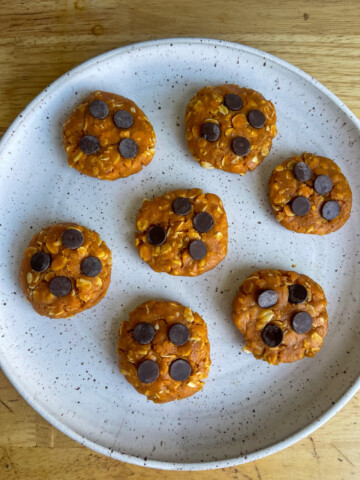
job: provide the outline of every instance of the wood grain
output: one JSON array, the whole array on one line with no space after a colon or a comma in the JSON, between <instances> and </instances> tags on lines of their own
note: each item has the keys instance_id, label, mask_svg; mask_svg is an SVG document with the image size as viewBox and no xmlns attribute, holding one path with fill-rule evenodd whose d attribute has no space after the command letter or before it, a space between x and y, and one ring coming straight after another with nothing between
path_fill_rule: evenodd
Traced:
<instances>
[{"instance_id":1,"label":"wood grain","mask_svg":"<svg viewBox=\"0 0 360 480\"><path fill-rule=\"evenodd\" d=\"M157 38L174 37L200 37L219 38L259 48L287 60L315 77L337 95L356 115L360 117L360 9L358 0L310 0L296 1L288 0L252 2L229 0L225 3L212 0L172 2L168 0L102 0L65 0L61 1L35 0L5 2L0 0L0 135L4 133L11 122L32 99L59 76L80 63L96 55L125 44ZM308 478L332 480L360 478L360 394L354 397L343 410L315 433L287 449L261 460L233 468L208 472L170 472L141 468L115 461L86 449L63 435L39 416L19 395L2 373L0 373L0 479L9 480L99 480L136 478L153 479L194 479L301 480Z\"/></svg>"}]
</instances>

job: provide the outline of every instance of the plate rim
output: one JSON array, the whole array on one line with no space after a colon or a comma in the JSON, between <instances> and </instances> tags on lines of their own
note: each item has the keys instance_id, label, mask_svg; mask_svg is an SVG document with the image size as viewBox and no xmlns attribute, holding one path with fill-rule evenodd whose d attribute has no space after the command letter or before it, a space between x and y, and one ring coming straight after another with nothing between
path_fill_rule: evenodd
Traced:
<instances>
[{"instance_id":1,"label":"plate rim","mask_svg":"<svg viewBox=\"0 0 360 480\"><path fill-rule=\"evenodd\" d=\"M69 437L82 445L108 457L135 465L166 470L190 471L209 470L234 466L253 461L280 451L297 442L309 435L324 424L346 405L360 387L360 373L353 383L332 407L306 426L280 441L246 455L217 461L184 463L155 460L144 460L143 458L114 451L90 440L65 425L38 403L35 395L30 395L26 392L21 383L5 364L0 355L0 366L10 382L29 405L47 421L56 428ZM255 48L235 42L211 38L189 37L171 37L167 38L156 39L128 44L115 48L91 58L66 72L46 87L20 112L7 129L0 140L0 157L13 133L32 111L36 105L52 93L70 77L93 65L122 53L137 49L141 50L145 48L161 45L197 44L214 45L244 52L267 59L301 77L329 98L348 118L360 131L360 121L355 115L334 93L313 77L299 68L276 56Z\"/></svg>"}]
</instances>

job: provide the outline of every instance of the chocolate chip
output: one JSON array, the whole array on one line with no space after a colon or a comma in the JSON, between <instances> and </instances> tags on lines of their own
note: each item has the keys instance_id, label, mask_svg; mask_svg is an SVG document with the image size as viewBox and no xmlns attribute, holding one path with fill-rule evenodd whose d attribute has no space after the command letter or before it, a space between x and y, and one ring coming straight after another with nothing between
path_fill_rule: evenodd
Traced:
<instances>
[{"instance_id":1,"label":"chocolate chip","mask_svg":"<svg viewBox=\"0 0 360 480\"><path fill-rule=\"evenodd\" d=\"M93 256L88 256L82 260L80 267L83 274L89 277L94 277L98 275L99 275L102 270L102 264L100 260L97 257Z\"/></svg>"},{"instance_id":2,"label":"chocolate chip","mask_svg":"<svg viewBox=\"0 0 360 480\"><path fill-rule=\"evenodd\" d=\"M305 182L309 180L312 176L312 172L309 166L304 162L297 162L294 168L294 174L297 180L301 182Z\"/></svg>"},{"instance_id":3,"label":"chocolate chip","mask_svg":"<svg viewBox=\"0 0 360 480\"><path fill-rule=\"evenodd\" d=\"M263 127L265 124L266 119L263 113L259 110L254 109L254 110L249 111L247 115L247 118L251 126L258 129Z\"/></svg>"},{"instance_id":4,"label":"chocolate chip","mask_svg":"<svg viewBox=\"0 0 360 480\"><path fill-rule=\"evenodd\" d=\"M302 311L295 314L292 319L292 327L294 331L300 334L302 334L306 333L311 329L312 325L312 318L309 313L305 312L306 311Z\"/></svg>"},{"instance_id":5,"label":"chocolate chip","mask_svg":"<svg viewBox=\"0 0 360 480\"><path fill-rule=\"evenodd\" d=\"M188 329L184 324L179 323L171 326L168 333L170 341L174 344L178 346L184 345L188 340L190 335L190 333Z\"/></svg>"},{"instance_id":6,"label":"chocolate chip","mask_svg":"<svg viewBox=\"0 0 360 480\"><path fill-rule=\"evenodd\" d=\"M135 327L133 335L136 342L143 345L151 343L151 342L155 336L155 330L153 326L149 323L143 322L144 323L140 323Z\"/></svg>"},{"instance_id":7,"label":"chocolate chip","mask_svg":"<svg viewBox=\"0 0 360 480\"><path fill-rule=\"evenodd\" d=\"M171 363L169 371L170 375L174 380L179 381L183 381L187 379L191 374L192 369L191 368L190 363L185 360L181 359L177 359Z\"/></svg>"},{"instance_id":8,"label":"chocolate chip","mask_svg":"<svg viewBox=\"0 0 360 480\"><path fill-rule=\"evenodd\" d=\"M267 290L262 290L259 295L258 294L257 301L258 305L262 308L268 308L275 305L277 303L278 299L278 295L276 291L269 289Z\"/></svg>"},{"instance_id":9,"label":"chocolate chip","mask_svg":"<svg viewBox=\"0 0 360 480\"><path fill-rule=\"evenodd\" d=\"M235 154L236 155L240 156L244 156L248 154L250 152L251 148L249 141L244 137L239 136L239 137L234 138L232 141L232 149Z\"/></svg>"},{"instance_id":10,"label":"chocolate chip","mask_svg":"<svg viewBox=\"0 0 360 480\"><path fill-rule=\"evenodd\" d=\"M206 212L200 212L194 217L193 222L194 227L197 231L201 233L205 233L209 231L213 227L214 223L213 217L208 213Z\"/></svg>"},{"instance_id":11,"label":"chocolate chip","mask_svg":"<svg viewBox=\"0 0 360 480\"><path fill-rule=\"evenodd\" d=\"M283 340L283 333L280 327L274 324L270 323L265 326L265 327L262 332L262 338L265 344L270 347L275 347L281 344Z\"/></svg>"},{"instance_id":12,"label":"chocolate chip","mask_svg":"<svg viewBox=\"0 0 360 480\"><path fill-rule=\"evenodd\" d=\"M150 244L159 246L165 243L167 237L165 229L159 225L155 225L150 228L147 234L147 239Z\"/></svg>"},{"instance_id":13,"label":"chocolate chip","mask_svg":"<svg viewBox=\"0 0 360 480\"><path fill-rule=\"evenodd\" d=\"M189 252L191 257L195 260L201 260L206 256L207 250L206 244L203 241L199 240L195 240L190 243L189 248Z\"/></svg>"},{"instance_id":14,"label":"chocolate chip","mask_svg":"<svg viewBox=\"0 0 360 480\"><path fill-rule=\"evenodd\" d=\"M311 205L309 199L303 196L297 196L291 203L291 208L294 214L298 216L302 216L306 215L309 211L311 207Z\"/></svg>"},{"instance_id":15,"label":"chocolate chip","mask_svg":"<svg viewBox=\"0 0 360 480\"><path fill-rule=\"evenodd\" d=\"M92 154L96 153L100 148L100 141L95 136L89 135L85 135L80 139L79 143L79 147L82 151L84 153L89 155Z\"/></svg>"},{"instance_id":16,"label":"chocolate chip","mask_svg":"<svg viewBox=\"0 0 360 480\"><path fill-rule=\"evenodd\" d=\"M30 264L32 269L37 272L43 272L50 266L51 262L51 256L48 254L44 252L37 252L31 257Z\"/></svg>"},{"instance_id":17,"label":"chocolate chip","mask_svg":"<svg viewBox=\"0 0 360 480\"><path fill-rule=\"evenodd\" d=\"M90 105L89 107L89 111L92 116L97 119L103 119L107 117L109 113L109 109L107 105L104 101L99 100L94 100Z\"/></svg>"},{"instance_id":18,"label":"chocolate chip","mask_svg":"<svg viewBox=\"0 0 360 480\"><path fill-rule=\"evenodd\" d=\"M70 249L74 249L74 250L78 248L83 244L84 238L82 233L78 229L70 228L66 230L65 230L62 235L62 242L65 247Z\"/></svg>"},{"instance_id":19,"label":"chocolate chip","mask_svg":"<svg viewBox=\"0 0 360 480\"><path fill-rule=\"evenodd\" d=\"M172 206L173 211L178 215L186 215L191 212L192 204L188 198L182 197L178 197L173 201Z\"/></svg>"},{"instance_id":20,"label":"chocolate chip","mask_svg":"<svg viewBox=\"0 0 360 480\"><path fill-rule=\"evenodd\" d=\"M68 295L71 290L72 286L71 282L68 277L62 276L59 276L52 278L49 283L49 287L50 291L54 296L58 297L62 297Z\"/></svg>"},{"instance_id":21,"label":"chocolate chip","mask_svg":"<svg viewBox=\"0 0 360 480\"><path fill-rule=\"evenodd\" d=\"M122 157L126 158L128 159L133 158L137 155L138 151L138 146L136 142L130 138L125 138L120 141L119 146L119 151Z\"/></svg>"},{"instance_id":22,"label":"chocolate chip","mask_svg":"<svg viewBox=\"0 0 360 480\"><path fill-rule=\"evenodd\" d=\"M307 289L302 285L298 284L293 284L288 287L289 294L288 301L293 304L298 304L302 303L306 301L308 297Z\"/></svg>"},{"instance_id":23,"label":"chocolate chip","mask_svg":"<svg viewBox=\"0 0 360 480\"><path fill-rule=\"evenodd\" d=\"M337 201L331 200L324 204L321 210L321 213L322 217L329 221L332 220L338 216L340 212L340 206Z\"/></svg>"},{"instance_id":24,"label":"chocolate chip","mask_svg":"<svg viewBox=\"0 0 360 480\"><path fill-rule=\"evenodd\" d=\"M201 135L207 140L213 142L219 139L221 132L220 128L216 123L212 122L207 122L202 125L201 130Z\"/></svg>"},{"instance_id":25,"label":"chocolate chip","mask_svg":"<svg viewBox=\"0 0 360 480\"><path fill-rule=\"evenodd\" d=\"M124 110L118 110L114 115L113 119L115 124L118 128L127 129L131 127L133 125L134 121L133 117L128 111Z\"/></svg>"},{"instance_id":26,"label":"chocolate chip","mask_svg":"<svg viewBox=\"0 0 360 480\"><path fill-rule=\"evenodd\" d=\"M226 94L224 98L224 103L230 110L237 111L241 109L243 105L243 102L240 96L236 94L233 94L229 93L231 94Z\"/></svg>"},{"instance_id":27,"label":"chocolate chip","mask_svg":"<svg viewBox=\"0 0 360 480\"><path fill-rule=\"evenodd\" d=\"M317 193L321 195L324 195L330 192L333 186L333 184L330 177L326 175L320 175L315 178L314 183L314 188Z\"/></svg>"},{"instance_id":28,"label":"chocolate chip","mask_svg":"<svg viewBox=\"0 0 360 480\"><path fill-rule=\"evenodd\" d=\"M151 383L157 379L159 375L159 368L156 362L151 360L144 360L139 366L137 370L138 379L143 383Z\"/></svg>"}]
</instances>

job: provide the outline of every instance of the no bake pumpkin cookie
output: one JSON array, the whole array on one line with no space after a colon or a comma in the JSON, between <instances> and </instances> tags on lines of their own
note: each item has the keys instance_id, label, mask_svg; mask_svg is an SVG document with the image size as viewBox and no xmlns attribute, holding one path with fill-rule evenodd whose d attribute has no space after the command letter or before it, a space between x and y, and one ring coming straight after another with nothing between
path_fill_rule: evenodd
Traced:
<instances>
[{"instance_id":1,"label":"no bake pumpkin cookie","mask_svg":"<svg viewBox=\"0 0 360 480\"><path fill-rule=\"evenodd\" d=\"M119 95L100 91L96 91L90 94L72 113L63 126L63 145L67 155L69 165L87 175L104 180L113 180L134 174L150 163L155 152L155 134L152 126L142 110L132 101Z\"/></svg>"},{"instance_id":2,"label":"no bake pumpkin cookie","mask_svg":"<svg viewBox=\"0 0 360 480\"><path fill-rule=\"evenodd\" d=\"M135 245L139 252L140 257L154 270L158 272L164 272L174 275L197 276L213 268L224 259L227 253L228 229L227 217L222 202L217 195L209 193L205 194L199 189L189 189L169 192L152 200L145 199L136 219L136 226L138 230L135 236Z\"/></svg>"},{"instance_id":3,"label":"no bake pumpkin cookie","mask_svg":"<svg viewBox=\"0 0 360 480\"><path fill-rule=\"evenodd\" d=\"M271 364L287 363L299 360L306 356L313 357L321 348L328 329L328 318L326 308L327 302L322 288L308 276L291 271L271 270L261 270L248 277L240 287L233 303L232 314L234 323L244 336L246 343L243 351L250 352L258 359L264 360Z\"/></svg>"},{"instance_id":4,"label":"no bake pumpkin cookie","mask_svg":"<svg viewBox=\"0 0 360 480\"><path fill-rule=\"evenodd\" d=\"M158 403L162 403L185 398L194 394L203 388L205 379L207 378L211 362L210 357L210 346L208 341L206 324L200 316L177 302L159 302L150 300L137 307L129 316L129 320L122 322L119 334L118 350L120 371L139 393L146 395L148 399Z\"/></svg>"},{"instance_id":5,"label":"no bake pumpkin cookie","mask_svg":"<svg viewBox=\"0 0 360 480\"><path fill-rule=\"evenodd\" d=\"M187 144L192 155L204 168L216 168L243 175L249 170L254 170L270 152L272 141L276 134L276 112L273 104L262 96L259 92L232 84L226 84L217 87L207 86L198 91L190 101L186 109L185 119Z\"/></svg>"},{"instance_id":6,"label":"no bake pumpkin cookie","mask_svg":"<svg viewBox=\"0 0 360 480\"><path fill-rule=\"evenodd\" d=\"M286 228L296 232L323 235L336 231L343 226L350 216L352 203L352 193L348 182L338 166L331 159L308 153L304 153L285 160L275 168L269 180L269 191L270 201L277 220Z\"/></svg>"},{"instance_id":7,"label":"no bake pumpkin cookie","mask_svg":"<svg viewBox=\"0 0 360 480\"><path fill-rule=\"evenodd\" d=\"M37 313L53 318L66 318L74 315L97 304L105 295L110 282L112 258L110 250L96 232L79 225L71 223L60 223L46 227L34 236L25 251L20 268L20 281L23 292Z\"/></svg>"}]
</instances>

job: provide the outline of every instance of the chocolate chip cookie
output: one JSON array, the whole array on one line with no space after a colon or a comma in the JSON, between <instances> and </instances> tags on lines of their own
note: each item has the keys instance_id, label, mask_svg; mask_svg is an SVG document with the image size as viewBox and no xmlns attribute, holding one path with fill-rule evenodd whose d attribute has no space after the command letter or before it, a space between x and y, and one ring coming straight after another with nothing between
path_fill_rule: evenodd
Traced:
<instances>
[{"instance_id":1,"label":"chocolate chip cookie","mask_svg":"<svg viewBox=\"0 0 360 480\"><path fill-rule=\"evenodd\" d=\"M270 201L277 220L286 228L296 232L323 235L336 231L343 226L350 216L352 203L352 194L350 186L347 180L336 163L330 159L309 153L304 153L287 159L275 168L269 180L269 191Z\"/></svg>"},{"instance_id":2,"label":"chocolate chip cookie","mask_svg":"<svg viewBox=\"0 0 360 480\"><path fill-rule=\"evenodd\" d=\"M129 316L129 320L122 322L119 334L118 350L120 371L139 393L146 395L148 399L156 403L163 403L188 397L202 389L211 364L210 355L210 346L208 341L206 324L200 316L178 302L161 302L150 300L137 307Z\"/></svg>"},{"instance_id":3,"label":"chocolate chip cookie","mask_svg":"<svg viewBox=\"0 0 360 480\"><path fill-rule=\"evenodd\" d=\"M155 152L155 134L152 126L142 110L131 100L115 94L99 91L90 94L72 113L63 126L63 145L67 155L69 165L87 175L103 180L113 180L134 174L150 163Z\"/></svg>"},{"instance_id":4,"label":"chocolate chip cookie","mask_svg":"<svg viewBox=\"0 0 360 480\"><path fill-rule=\"evenodd\" d=\"M193 189L172 191L151 200L145 199L136 219L136 226L138 230L135 236L135 245L139 252L140 257L154 270L158 272L165 272L173 275L196 276L214 268L220 262L224 259L227 253L228 229L227 217L221 200L217 195L209 193L205 194L199 189Z\"/></svg>"},{"instance_id":5,"label":"chocolate chip cookie","mask_svg":"<svg viewBox=\"0 0 360 480\"><path fill-rule=\"evenodd\" d=\"M264 360L271 364L287 363L299 360L306 356L313 357L321 348L328 329L328 317L326 309L327 302L322 288L306 275L290 271L270 270L261 270L248 277L240 287L233 303L232 314L234 323L244 336L246 343L244 350L253 354L255 358Z\"/></svg>"},{"instance_id":6,"label":"chocolate chip cookie","mask_svg":"<svg viewBox=\"0 0 360 480\"><path fill-rule=\"evenodd\" d=\"M25 251L20 270L20 281L23 292L37 313L53 318L66 318L74 315L97 304L106 294L110 282L112 258L110 250L96 232L79 225L71 223L59 223L47 227L33 237Z\"/></svg>"},{"instance_id":7,"label":"chocolate chip cookie","mask_svg":"<svg viewBox=\"0 0 360 480\"><path fill-rule=\"evenodd\" d=\"M243 175L249 170L254 170L269 153L272 145L272 139L277 135L276 124L276 112L273 104L262 96L259 92L232 84L226 84L217 87L207 86L198 91L190 101L186 109L185 119L186 129L186 138L189 149L195 160L199 162L202 167L210 169L215 168Z\"/></svg>"}]
</instances>

